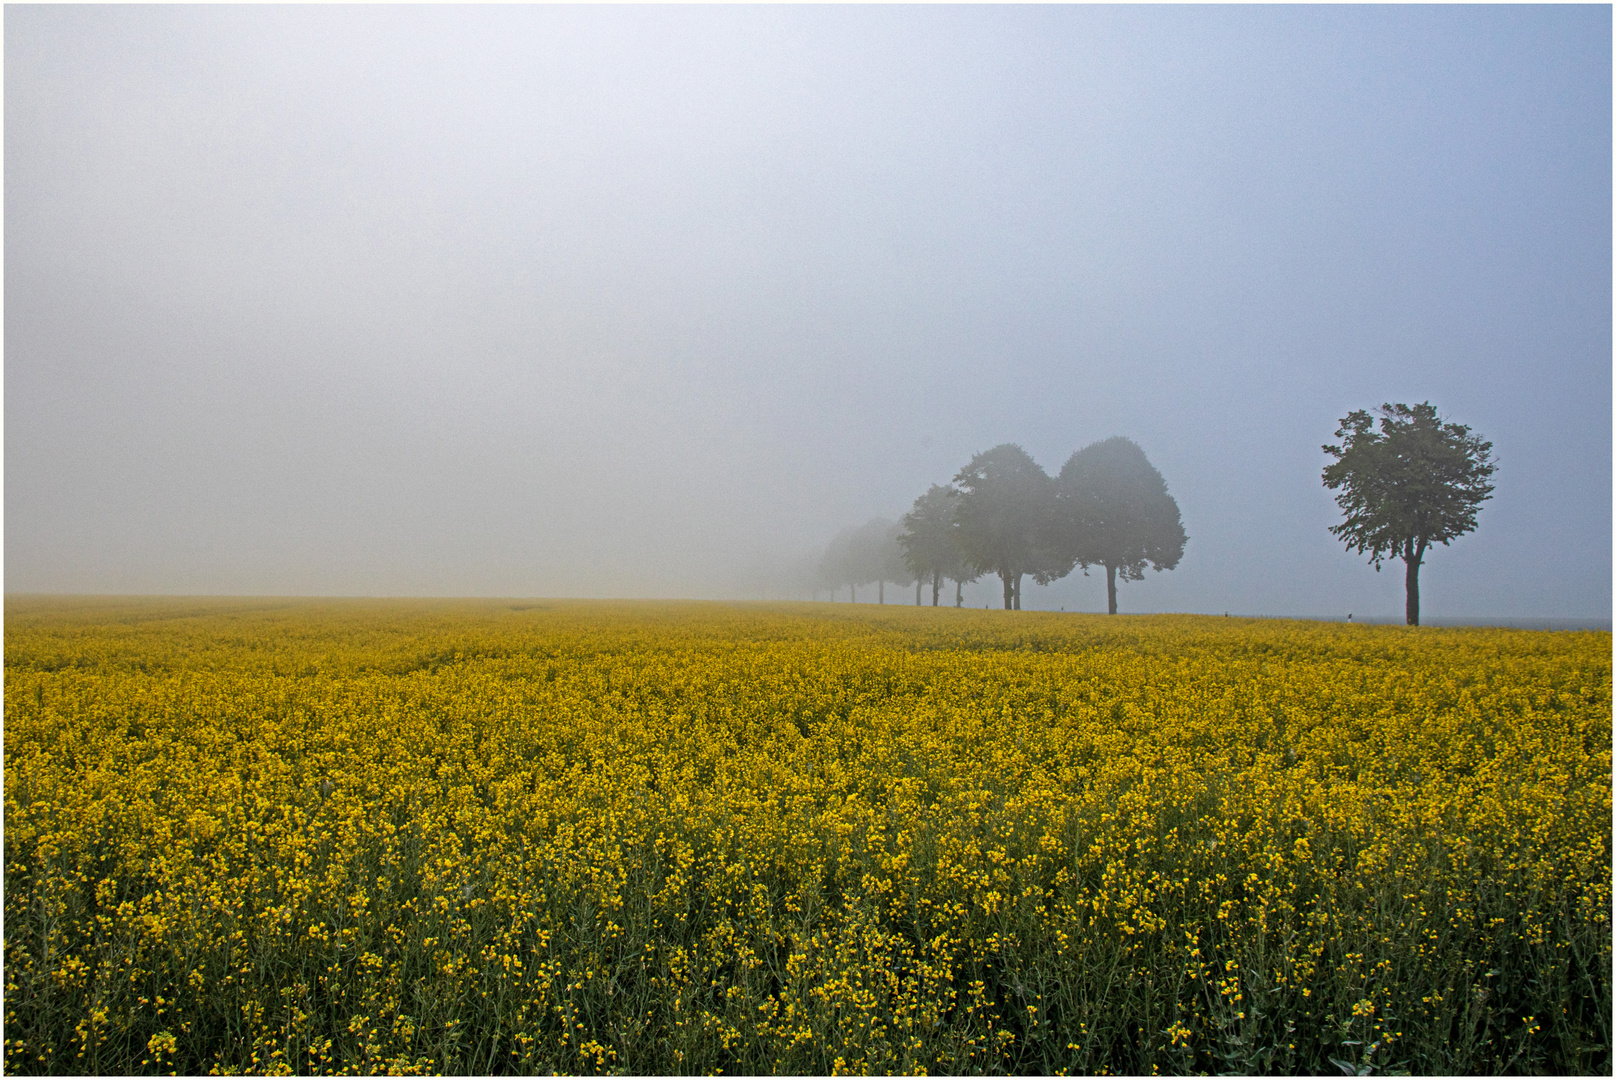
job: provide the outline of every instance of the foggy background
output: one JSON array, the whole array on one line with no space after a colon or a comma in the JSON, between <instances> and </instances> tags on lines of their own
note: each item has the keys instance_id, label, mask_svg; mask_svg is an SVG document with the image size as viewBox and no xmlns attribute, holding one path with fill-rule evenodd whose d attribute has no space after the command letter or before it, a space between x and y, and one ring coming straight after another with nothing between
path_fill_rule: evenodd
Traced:
<instances>
[{"instance_id":1,"label":"foggy background","mask_svg":"<svg viewBox=\"0 0 1616 1080\"><path fill-rule=\"evenodd\" d=\"M1492 440L1500 471L1476 532L1430 554L1420 577L1427 621L1467 615L1610 618L1612 577L1612 15L1609 6L1320 8L8 7L5 12L5 590L12 592L779 597L779 571L847 526L901 513L980 450L1017 441L1053 474L1074 450L1115 433L1135 439L1165 477L1191 537L1179 569L1118 587L1121 610L1365 617L1402 611L1401 564L1377 573L1325 531L1340 515L1319 479L1338 420L1353 409L1425 401ZM1026 607L1105 610L1104 574L1026 587ZM967 604L997 603L997 578L966 588Z\"/></svg>"}]
</instances>

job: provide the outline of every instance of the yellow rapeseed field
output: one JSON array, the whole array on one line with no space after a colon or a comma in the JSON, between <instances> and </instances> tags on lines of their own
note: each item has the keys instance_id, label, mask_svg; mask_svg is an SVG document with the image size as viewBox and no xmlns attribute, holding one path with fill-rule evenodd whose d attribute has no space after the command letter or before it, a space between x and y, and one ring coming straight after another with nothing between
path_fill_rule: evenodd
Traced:
<instances>
[{"instance_id":1,"label":"yellow rapeseed field","mask_svg":"<svg viewBox=\"0 0 1616 1080\"><path fill-rule=\"evenodd\" d=\"M1606 1072L1611 1064L1611 635L1386 627L1194 617L1115 617L837 605L9 599L5 625L4 1062L8 1073L946 1072Z\"/></svg>"}]
</instances>

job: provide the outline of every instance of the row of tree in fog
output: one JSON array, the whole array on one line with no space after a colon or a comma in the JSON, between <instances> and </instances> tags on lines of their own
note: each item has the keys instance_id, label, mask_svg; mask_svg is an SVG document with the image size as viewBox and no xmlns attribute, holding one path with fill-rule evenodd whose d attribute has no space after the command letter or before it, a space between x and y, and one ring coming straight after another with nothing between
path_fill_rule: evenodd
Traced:
<instances>
[{"instance_id":1,"label":"row of tree in fog","mask_svg":"<svg viewBox=\"0 0 1616 1080\"><path fill-rule=\"evenodd\" d=\"M1114 436L1073 453L1056 476L1050 476L1018 445L1006 443L976 454L948 485L933 485L897 523L878 518L834 537L813 569L813 587L836 591L845 586L853 600L857 586L877 585L884 603L884 584L915 585L917 606L929 583L933 606L937 606L944 581L954 583L956 607L962 603L962 585L989 574L1000 577L1005 610L1019 610L1024 577L1045 585L1078 569L1105 568L1109 612L1117 613L1117 579L1140 580L1146 567L1164 571L1178 565L1187 539L1178 508L1163 479L1135 442Z\"/></svg>"},{"instance_id":2,"label":"row of tree in fog","mask_svg":"<svg viewBox=\"0 0 1616 1080\"><path fill-rule=\"evenodd\" d=\"M886 583L915 584L917 606L929 581L935 607L944 581L955 582L955 606L962 604L962 585L990 573L1001 579L1005 609L1020 609L1023 578L1047 584L1079 568L1105 568L1109 613L1117 613L1116 579L1141 580L1145 568L1172 569L1179 563L1187 539L1178 509L1161 476L1133 441L1114 436L1073 453L1055 478L1046 474L1019 445L1004 444L975 455L947 486L933 485L898 523L877 519L838 536L805 574L815 589L848 587L851 600L861 585ZM1321 476L1346 518L1329 529L1379 570L1384 559L1399 558L1405 563L1406 623L1417 626L1420 618L1419 572L1429 551L1475 529L1478 509L1494 492L1492 444L1466 426L1443 420L1430 403L1381 405L1379 422L1365 409L1343 418L1335 435L1343 442L1321 447L1333 459Z\"/></svg>"}]
</instances>

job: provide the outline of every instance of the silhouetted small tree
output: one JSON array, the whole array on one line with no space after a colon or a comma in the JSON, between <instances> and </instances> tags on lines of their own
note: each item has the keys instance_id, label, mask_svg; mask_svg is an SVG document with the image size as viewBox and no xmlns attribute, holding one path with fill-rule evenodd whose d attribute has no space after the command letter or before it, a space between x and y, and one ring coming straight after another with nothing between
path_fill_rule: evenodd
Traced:
<instances>
[{"instance_id":1,"label":"silhouetted small tree","mask_svg":"<svg viewBox=\"0 0 1616 1080\"><path fill-rule=\"evenodd\" d=\"M1065 555L1086 569L1094 564L1106 567L1108 613L1117 614L1116 580L1119 574L1124 580L1141 580L1147 564L1158 571L1176 568L1187 541L1177 504L1167 490L1164 480L1135 442L1118 435L1093 444L1071 455L1058 477L1058 543Z\"/></svg>"},{"instance_id":2,"label":"silhouetted small tree","mask_svg":"<svg viewBox=\"0 0 1616 1080\"><path fill-rule=\"evenodd\" d=\"M1405 561L1406 625L1419 626L1418 573L1428 548L1474 530L1480 504L1491 496L1496 465L1489 459L1492 445L1463 425L1442 422L1429 401L1415 406L1382 404L1378 432L1369 411L1357 410L1341 420L1336 435L1343 443L1323 446L1323 451L1337 460L1322 471L1326 488L1340 491L1335 500L1347 517L1329 530L1346 542L1347 549L1367 554L1378 573L1383 559L1394 556Z\"/></svg>"},{"instance_id":3,"label":"silhouetted small tree","mask_svg":"<svg viewBox=\"0 0 1616 1080\"><path fill-rule=\"evenodd\" d=\"M926 493L917 498L912 508L902 519L903 531L898 540L904 551L907 564L918 580L930 579L933 607L938 606L941 584L944 579L954 580L957 584L976 577L968 567L958 541L955 514L960 494L951 487L932 485Z\"/></svg>"},{"instance_id":4,"label":"silhouetted small tree","mask_svg":"<svg viewBox=\"0 0 1616 1080\"><path fill-rule=\"evenodd\" d=\"M973 571L1001 576L1005 610L1021 608L1021 578L1030 573L1041 584L1065 575L1073 565L1051 547L1054 501L1050 478L1019 445L1005 443L978 454L953 479L960 493L955 518L959 545Z\"/></svg>"}]
</instances>

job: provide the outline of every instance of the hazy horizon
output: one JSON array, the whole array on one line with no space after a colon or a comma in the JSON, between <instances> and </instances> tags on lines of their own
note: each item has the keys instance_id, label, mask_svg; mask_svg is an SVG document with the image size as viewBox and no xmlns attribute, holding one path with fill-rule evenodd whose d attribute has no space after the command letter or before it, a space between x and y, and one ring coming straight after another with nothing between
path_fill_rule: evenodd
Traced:
<instances>
[{"instance_id":1,"label":"hazy horizon","mask_svg":"<svg viewBox=\"0 0 1616 1080\"><path fill-rule=\"evenodd\" d=\"M196 601L208 604L211 612L227 612L235 601L253 609L345 603L416 605L494 605L518 612L551 604L710 605L779 609L833 603L839 608L846 600L828 601L822 593L818 601L753 597L693 598L496 596L225 594L180 594L5 593L6 602L23 604L22 615L34 614L31 604L42 603L52 608ZM1346 623L1374 626L1406 626L1403 612L1253 614L1241 612L1120 612L1114 617L1101 610L1068 610L1027 606L1024 610L1050 615L1085 615L1108 619L1132 615L1159 616L1191 615L1196 617ZM1611 618L1462 615L1422 619L1422 627L1487 627L1542 630L1609 631L1614 627ZM927 596L922 605L914 605L912 591L907 600L899 595L886 600L886 607L934 611ZM985 591L976 598L988 597L988 602L963 604L964 611L1003 611ZM857 605L877 605L874 586L860 592ZM951 601L938 604L936 611L956 610ZM1016 618L1020 612L1008 611L1005 617ZM175 617L195 616L194 610Z\"/></svg>"},{"instance_id":2,"label":"hazy horizon","mask_svg":"<svg viewBox=\"0 0 1616 1080\"><path fill-rule=\"evenodd\" d=\"M1420 576L1424 618L1610 620L1612 577L1611 10L1607 7L9 7L6 12L6 594L743 598L846 527L900 514L982 449L1015 441L1053 474L1073 451L1114 434L1135 439L1167 480L1190 538L1179 568L1119 587L1121 611L1390 618L1403 608L1400 564L1376 572L1326 531L1340 516L1319 478L1338 420L1350 410L1425 400L1492 440L1500 472L1475 532L1431 553ZM1027 608L1103 611L1104 577L1079 574L1024 593ZM996 579L966 587L970 606L994 603Z\"/></svg>"}]
</instances>

